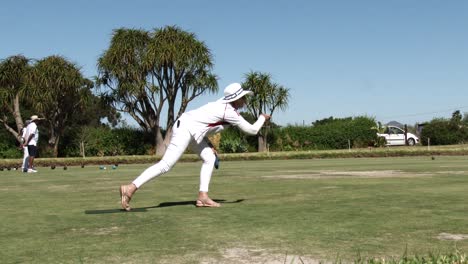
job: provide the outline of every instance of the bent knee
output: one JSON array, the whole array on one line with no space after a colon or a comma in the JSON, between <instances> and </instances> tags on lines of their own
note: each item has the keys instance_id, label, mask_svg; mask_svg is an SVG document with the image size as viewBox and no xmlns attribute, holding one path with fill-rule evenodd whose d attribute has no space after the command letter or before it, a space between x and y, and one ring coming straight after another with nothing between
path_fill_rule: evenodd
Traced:
<instances>
[{"instance_id":1,"label":"bent knee","mask_svg":"<svg viewBox=\"0 0 468 264\"><path fill-rule=\"evenodd\" d=\"M206 153L202 153L201 157L204 163L209 164L214 164L216 159L216 155L214 154L212 150L208 151Z\"/></svg>"}]
</instances>

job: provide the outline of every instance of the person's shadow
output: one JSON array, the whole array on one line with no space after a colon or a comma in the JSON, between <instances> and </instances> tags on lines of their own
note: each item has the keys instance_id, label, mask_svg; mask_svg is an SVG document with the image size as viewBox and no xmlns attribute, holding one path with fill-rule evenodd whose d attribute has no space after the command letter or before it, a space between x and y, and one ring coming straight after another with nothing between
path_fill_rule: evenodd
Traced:
<instances>
[{"instance_id":1,"label":"person's shadow","mask_svg":"<svg viewBox=\"0 0 468 264\"><path fill-rule=\"evenodd\" d=\"M84 214L103 214L118 213L139 212L147 212L149 208L150 209L167 207L176 206L180 206L191 205L195 206L196 202L197 201L182 201L178 202L163 202L159 204L159 205L146 207L132 208L132 210L127 212L123 209L113 209L91 210L85 210ZM224 200L214 199L213 201L223 204L230 204L243 202L246 199L238 199L234 201L228 201Z\"/></svg>"}]
</instances>

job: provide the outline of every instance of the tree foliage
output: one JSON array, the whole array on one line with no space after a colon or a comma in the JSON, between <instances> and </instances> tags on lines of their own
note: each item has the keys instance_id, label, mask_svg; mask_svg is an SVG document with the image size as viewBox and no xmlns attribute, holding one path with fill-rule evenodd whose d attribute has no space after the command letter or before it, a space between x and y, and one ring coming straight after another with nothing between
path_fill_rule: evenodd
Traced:
<instances>
[{"instance_id":1,"label":"tree foliage","mask_svg":"<svg viewBox=\"0 0 468 264\"><path fill-rule=\"evenodd\" d=\"M25 92L27 80L27 76L31 68L30 61L29 59L21 55L15 55L17 56L12 56L5 59L0 62L0 113L1 111L0 121L3 125L15 138L19 139L19 131L23 128L24 124L21 113L21 106L25 104L27 95Z\"/></svg>"},{"instance_id":2,"label":"tree foliage","mask_svg":"<svg viewBox=\"0 0 468 264\"><path fill-rule=\"evenodd\" d=\"M256 119L262 114L268 114L272 116L276 110L283 110L287 109L290 95L289 93L289 89L276 83L272 82L270 74L258 72L251 72L245 75L245 80L242 84L242 87L255 93L249 97L249 101L247 107L248 112ZM268 140L267 137L270 131L270 128L267 124L260 132L258 136L258 150L259 152L267 150L267 144Z\"/></svg>"},{"instance_id":3,"label":"tree foliage","mask_svg":"<svg viewBox=\"0 0 468 264\"><path fill-rule=\"evenodd\" d=\"M49 136L49 144L53 146L54 150L54 156L58 155L58 146L60 138L68 126L72 125L75 118L85 111L86 102L92 96L91 89L94 83L88 79L84 78L77 66L61 56L50 56L38 61L31 70L28 80L28 88L26 91L31 104L38 113L45 118L44 123L47 124Z\"/></svg>"},{"instance_id":4,"label":"tree foliage","mask_svg":"<svg viewBox=\"0 0 468 264\"><path fill-rule=\"evenodd\" d=\"M466 113L464 119L462 115L457 109L452 115L451 119L443 118L435 118L430 122L423 127L421 134L421 143L424 145L447 145L464 143L468 142L468 123L465 122L466 118Z\"/></svg>"},{"instance_id":5,"label":"tree foliage","mask_svg":"<svg viewBox=\"0 0 468 264\"><path fill-rule=\"evenodd\" d=\"M119 110L129 114L138 124L143 129L156 135L154 143L157 149L157 154L163 153L172 133L172 126L177 118L185 111L189 103L197 97L207 92L216 92L218 88L216 76L210 72L213 66L211 53L205 44L197 39L193 33L186 32L175 26L168 26L148 32L144 30L130 29L123 28L115 30L109 47L98 60L99 75L96 82L105 89L102 95ZM163 107L167 108L166 125L167 133L163 139L161 117Z\"/></svg>"}]
</instances>

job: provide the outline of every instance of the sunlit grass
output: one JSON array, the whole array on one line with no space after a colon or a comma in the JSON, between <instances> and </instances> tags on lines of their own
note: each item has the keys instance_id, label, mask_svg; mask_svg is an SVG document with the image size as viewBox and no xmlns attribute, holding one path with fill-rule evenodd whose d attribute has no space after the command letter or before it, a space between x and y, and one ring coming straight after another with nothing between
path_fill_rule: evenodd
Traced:
<instances>
[{"instance_id":1,"label":"sunlit grass","mask_svg":"<svg viewBox=\"0 0 468 264\"><path fill-rule=\"evenodd\" d=\"M468 241L442 238L439 234L468 235L468 215L466 203L468 196L468 158L463 156L438 156L434 160L429 157L320 159L245 161L221 161L220 170L215 170L209 195L223 203L221 208L202 209L193 207L198 188L199 162L180 163L169 173L143 186L133 199L134 212L126 213L120 210L118 186L134 179L149 164L129 165L122 164L116 169L99 170L99 165L50 169L43 167L35 174L26 174L15 171L0 171L1 186L0 223L0 263L168 263L233 262L232 252L250 252L239 257L249 260L262 260L281 259L283 255L297 256L294 261L321 260L352 262L360 259L377 263L396 263L406 251L408 258L427 257L432 251L437 256L451 258L458 248L460 259L468 249Z\"/></svg>"}]
</instances>

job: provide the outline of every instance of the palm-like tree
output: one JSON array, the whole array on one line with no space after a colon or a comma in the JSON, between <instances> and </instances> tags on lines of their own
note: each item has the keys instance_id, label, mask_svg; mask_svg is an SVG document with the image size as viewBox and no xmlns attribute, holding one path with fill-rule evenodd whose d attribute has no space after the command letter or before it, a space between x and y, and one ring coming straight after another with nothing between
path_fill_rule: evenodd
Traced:
<instances>
[{"instance_id":1,"label":"palm-like tree","mask_svg":"<svg viewBox=\"0 0 468 264\"><path fill-rule=\"evenodd\" d=\"M105 94L114 105L121 111L129 113L141 127L155 135L156 154L163 154L172 133L172 127L176 119L184 112L191 101L206 92L214 92L218 90L216 76L210 72L213 66L211 53L204 43L196 39L194 34L186 32L175 26L169 26L149 32L132 29L121 29L115 30L110 46L99 59L98 64L99 71L98 84L107 87ZM166 130L165 138L162 137L160 120L164 105L167 107Z\"/></svg>"},{"instance_id":2,"label":"palm-like tree","mask_svg":"<svg viewBox=\"0 0 468 264\"><path fill-rule=\"evenodd\" d=\"M49 143L53 148L54 157L58 155L58 145L61 137L64 133L65 129L73 124L74 117L82 113L88 99L91 95L90 91L93 87L93 82L88 79L84 78L77 66L61 56L50 56L38 61L29 73L27 94L34 109L43 116L48 127L49 137Z\"/></svg>"},{"instance_id":3,"label":"palm-like tree","mask_svg":"<svg viewBox=\"0 0 468 264\"><path fill-rule=\"evenodd\" d=\"M28 95L23 92L26 86L26 77L31 68L29 59L21 55L14 56L11 56L0 62L0 108L1 112L0 121L8 131L12 134L19 140L19 132L24 126L23 120L21 114L21 106L20 104L24 102L24 97ZM9 125L9 117L13 117L16 125L16 130Z\"/></svg>"},{"instance_id":4,"label":"palm-like tree","mask_svg":"<svg viewBox=\"0 0 468 264\"><path fill-rule=\"evenodd\" d=\"M241 85L246 89L253 91L255 93L249 99L247 106L248 111L253 117L257 118L262 114L267 114L272 115L278 109L283 111L288 108L289 96L289 89L272 82L270 74L258 72L251 72L245 75L245 82ZM267 137L270 131L270 126L265 126L260 132L258 136L258 151L262 152L267 150Z\"/></svg>"},{"instance_id":5,"label":"palm-like tree","mask_svg":"<svg viewBox=\"0 0 468 264\"><path fill-rule=\"evenodd\" d=\"M151 132L160 135L159 119L165 99L154 78L150 78L150 68L145 65L144 61L148 44L150 40L150 34L144 30L120 28L114 31L109 48L104 52L98 60L98 69L99 75L96 79L96 84L105 89L101 96L106 99L109 104L119 111L129 114L146 132Z\"/></svg>"}]
</instances>

